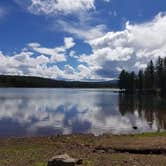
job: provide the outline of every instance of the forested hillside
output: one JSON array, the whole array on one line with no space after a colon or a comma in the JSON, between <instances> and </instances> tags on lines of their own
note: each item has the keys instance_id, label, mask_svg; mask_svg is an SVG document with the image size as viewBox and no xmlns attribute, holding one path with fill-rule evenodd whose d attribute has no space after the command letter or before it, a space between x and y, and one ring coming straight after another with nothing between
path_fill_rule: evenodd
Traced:
<instances>
[{"instance_id":1,"label":"forested hillside","mask_svg":"<svg viewBox=\"0 0 166 166\"><path fill-rule=\"evenodd\" d=\"M56 88L115 88L119 85L117 85L117 81L97 82L88 82L70 81L63 81L51 79L38 77L24 76L14 76L0 75L0 87L39 87Z\"/></svg>"}]
</instances>

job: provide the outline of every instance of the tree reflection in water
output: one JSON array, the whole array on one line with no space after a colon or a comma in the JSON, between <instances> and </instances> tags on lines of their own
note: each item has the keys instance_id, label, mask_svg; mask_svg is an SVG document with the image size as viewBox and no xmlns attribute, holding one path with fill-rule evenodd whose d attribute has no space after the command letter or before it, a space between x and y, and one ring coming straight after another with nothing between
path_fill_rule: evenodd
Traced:
<instances>
[{"instance_id":1,"label":"tree reflection in water","mask_svg":"<svg viewBox=\"0 0 166 166\"><path fill-rule=\"evenodd\" d=\"M166 129L166 100L156 95L133 95L121 93L120 95L119 93L119 110L123 116L129 113L138 114L138 118L139 117L146 120L151 128L157 127L156 130L159 131L163 129Z\"/></svg>"}]
</instances>

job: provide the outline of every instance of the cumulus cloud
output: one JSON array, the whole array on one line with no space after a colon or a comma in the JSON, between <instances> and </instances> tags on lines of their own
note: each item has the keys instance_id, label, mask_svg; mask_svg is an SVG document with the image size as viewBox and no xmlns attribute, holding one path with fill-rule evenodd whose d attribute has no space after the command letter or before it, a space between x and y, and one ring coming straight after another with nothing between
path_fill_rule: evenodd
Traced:
<instances>
[{"instance_id":1,"label":"cumulus cloud","mask_svg":"<svg viewBox=\"0 0 166 166\"><path fill-rule=\"evenodd\" d=\"M90 46L92 50L90 54L77 55L76 50L74 50L75 42L73 38L71 37L64 38L64 45L58 46L51 48L43 46L39 43L34 42L28 44L28 47L24 49L21 53L12 55L5 55L0 51L0 59L2 63L0 65L0 73L6 74L33 75L55 78L59 79L59 78L75 80L102 80L100 79L108 80L113 78L117 78L120 71L124 68L128 70L136 70L136 71L140 68L145 68L147 63L150 59L155 60L158 56L165 57L166 55L166 14L160 12L153 20L140 24L132 24L128 22L125 25L124 29L120 31L111 31L106 33L106 25L99 25L95 27L91 25L85 25L85 21L79 23L82 23L79 26L75 24L70 24L64 21L58 21L59 25L64 28L62 30L69 32L80 38ZM77 66L73 67L68 58L73 58L76 62ZM66 62L61 67L57 64L61 62ZM82 25L82 29L78 27ZM42 3L43 1L37 1Z\"/></svg>"},{"instance_id":2,"label":"cumulus cloud","mask_svg":"<svg viewBox=\"0 0 166 166\"><path fill-rule=\"evenodd\" d=\"M72 66L68 65L65 66L63 70L58 67L58 63L62 62L67 61L66 54L68 50L72 48L75 44L73 38L69 37L65 38L64 39L64 45L58 47L50 48L44 47L40 45L42 44L36 43L29 43L27 48L22 49L21 53L16 53L11 55L7 55L0 51L0 62L1 60L0 69L0 74L13 75L25 75L38 76L51 78L64 79L76 79L78 78L78 74L72 74L76 71L75 70Z\"/></svg>"},{"instance_id":3,"label":"cumulus cloud","mask_svg":"<svg viewBox=\"0 0 166 166\"><path fill-rule=\"evenodd\" d=\"M75 44L74 40L72 39L74 38L68 37L64 39L64 41L66 49L68 49L72 48Z\"/></svg>"},{"instance_id":4,"label":"cumulus cloud","mask_svg":"<svg viewBox=\"0 0 166 166\"><path fill-rule=\"evenodd\" d=\"M65 57L66 50L67 50L71 48L75 45L75 43L73 39L74 38L69 37L65 37L67 38L64 38L64 46L52 48L43 47L38 43L30 43L27 45L35 51L35 52L46 55L51 56L52 63L53 62L61 62L66 61L66 55Z\"/></svg>"},{"instance_id":5,"label":"cumulus cloud","mask_svg":"<svg viewBox=\"0 0 166 166\"><path fill-rule=\"evenodd\" d=\"M69 50L68 54L74 58L78 57L74 51L70 50L75 44L73 38L67 37L69 38L64 38L64 45L62 46L57 47L53 48L49 48L41 46L41 44L37 43L29 43L27 48L21 49L23 50L19 53L11 54L12 55L7 55L0 51L0 74L11 75L18 75L37 76L51 78L56 79L77 80L79 80L96 79L96 75L92 76L90 69L83 65L79 65L79 66L75 68L70 64L67 61L67 59L68 55L66 55L68 50ZM59 63L65 61L67 62L63 65L59 66Z\"/></svg>"},{"instance_id":6,"label":"cumulus cloud","mask_svg":"<svg viewBox=\"0 0 166 166\"><path fill-rule=\"evenodd\" d=\"M78 56L77 56L75 51L71 50L69 53L69 56L73 58L77 58L76 59L80 57Z\"/></svg>"},{"instance_id":7,"label":"cumulus cloud","mask_svg":"<svg viewBox=\"0 0 166 166\"><path fill-rule=\"evenodd\" d=\"M37 76L56 79L76 80L81 80L95 78L95 75L94 77L89 73L87 73L87 69L83 65L78 67L78 70L74 68L69 64L67 64L62 68L58 67L58 61L53 61L55 57L54 56L48 57L42 54L36 56L35 52L25 51L12 55L6 55L1 52L0 53L0 62L1 60L0 67L0 74L11 75L18 75Z\"/></svg>"},{"instance_id":8,"label":"cumulus cloud","mask_svg":"<svg viewBox=\"0 0 166 166\"><path fill-rule=\"evenodd\" d=\"M5 55L1 52L0 55L0 62L1 60L0 69L0 74L13 75L19 75L36 76L52 78L63 78L64 76L64 71L59 68L56 64L49 66L47 65L51 63L51 59L44 55L34 56L34 52L23 52L11 56Z\"/></svg>"},{"instance_id":9,"label":"cumulus cloud","mask_svg":"<svg viewBox=\"0 0 166 166\"><path fill-rule=\"evenodd\" d=\"M66 58L64 54L65 50L64 48L51 48L41 47L40 44L36 43L29 43L28 46L32 48L32 49L38 53L47 55L51 56L52 61L55 62L59 62L66 61Z\"/></svg>"},{"instance_id":10,"label":"cumulus cloud","mask_svg":"<svg viewBox=\"0 0 166 166\"><path fill-rule=\"evenodd\" d=\"M104 36L93 39L87 41L92 48L93 53L89 55L84 55L80 56L79 61L86 64L90 69L92 66L96 66L101 69L95 71L96 73L110 79L111 75L116 77L119 72L119 69L125 68L129 70L136 70L139 68L144 68L146 63L148 63L150 59L155 60L158 56L165 57L166 55L166 15L161 13L156 16L153 20L142 24L131 24L127 22L124 30L116 32L107 32Z\"/></svg>"}]
</instances>

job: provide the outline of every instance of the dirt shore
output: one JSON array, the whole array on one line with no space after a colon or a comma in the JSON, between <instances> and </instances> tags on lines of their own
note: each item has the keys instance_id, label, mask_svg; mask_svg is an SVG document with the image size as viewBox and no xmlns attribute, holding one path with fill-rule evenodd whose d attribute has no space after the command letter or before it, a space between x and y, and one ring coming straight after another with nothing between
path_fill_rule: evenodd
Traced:
<instances>
[{"instance_id":1,"label":"dirt shore","mask_svg":"<svg viewBox=\"0 0 166 166\"><path fill-rule=\"evenodd\" d=\"M128 135L119 135L121 136L113 135L104 135L96 137L93 135L78 135L56 136L45 137L27 138L16 138L0 139L0 166L47 166L47 161L55 155L62 154L66 153L72 157L79 158L83 159L83 166L166 166L166 133L146 133L148 134Z\"/></svg>"}]
</instances>

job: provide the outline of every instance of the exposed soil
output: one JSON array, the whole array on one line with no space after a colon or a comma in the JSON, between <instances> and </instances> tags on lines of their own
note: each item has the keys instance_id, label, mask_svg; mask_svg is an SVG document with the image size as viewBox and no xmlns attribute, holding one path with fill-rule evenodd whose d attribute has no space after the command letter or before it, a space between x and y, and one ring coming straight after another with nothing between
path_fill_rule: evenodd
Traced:
<instances>
[{"instance_id":1,"label":"exposed soil","mask_svg":"<svg viewBox=\"0 0 166 166\"><path fill-rule=\"evenodd\" d=\"M66 153L72 157L80 159L83 159L83 166L166 166L166 134L164 133L162 134L153 134L131 135L118 136L112 135L105 135L96 137L92 135L78 135L56 136L45 137L27 138L18 138L0 139L0 166L46 166L49 159L55 155L63 154Z\"/></svg>"}]
</instances>

